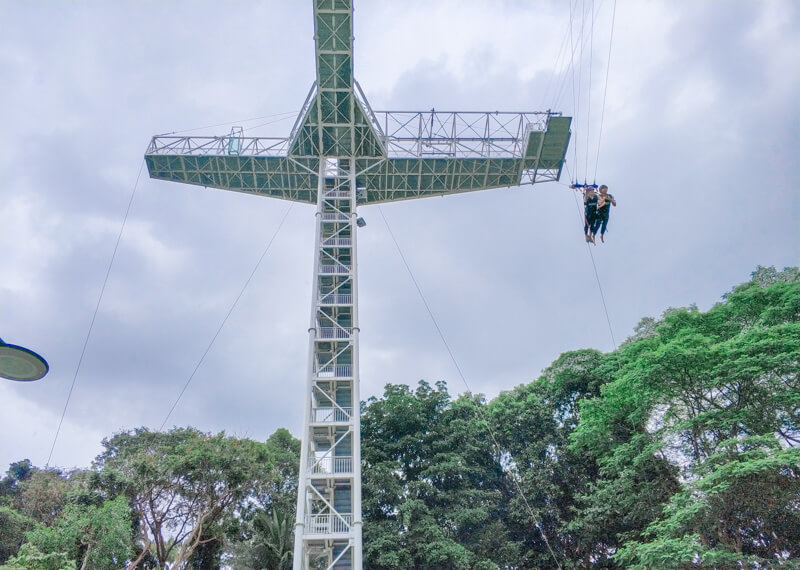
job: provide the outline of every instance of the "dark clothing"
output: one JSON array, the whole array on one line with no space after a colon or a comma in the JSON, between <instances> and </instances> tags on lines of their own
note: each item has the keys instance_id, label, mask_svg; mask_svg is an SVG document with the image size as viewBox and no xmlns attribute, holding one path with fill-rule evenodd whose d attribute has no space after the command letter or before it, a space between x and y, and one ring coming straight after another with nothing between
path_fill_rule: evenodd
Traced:
<instances>
[{"instance_id":1,"label":"dark clothing","mask_svg":"<svg viewBox=\"0 0 800 570\"><path fill-rule=\"evenodd\" d=\"M597 220L597 196L593 195L585 199L585 222L584 233L588 234L591 229L593 234L594 233L593 229Z\"/></svg>"},{"instance_id":2,"label":"dark clothing","mask_svg":"<svg viewBox=\"0 0 800 570\"><path fill-rule=\"evenodd\" d=\"M598 198L596 194L586 198L584 202L585 204L585 209L587 213L591 210L592 212L596 212L597 208Z\"/></svg>"},{"instance_id":3,"label":"dark clothing","mask_svg":"<svg viewBox=\"0 0 800 570\"><path fill-rule=\"evenodd\" d=\"M598 217L603 217L608 218L610 211L611 201L613 200L613 196L611 194L607 194L605 204L601 207L597 207L597 213Z\"/></svg>"},{"instance_id":4,"label":"dark clothing","mask_svg":"<svg viewBox=\"0 0 800 570\"><path fill-rule=\"evenodd\" d=\"M599 228L601 235L605 233L607 225L609 220L611 203L614 197L610 194L607 194L605 204L601 207L597 208L595 224L591 232L596 234Z\"/></svg>"},{"instance_id":5,"label":"dark clothing","mask_svg":"<svg viewBox=\"0 0 800 570\"><path fill-rule=\"evenodd\" d=\"M599 232L602 236L606 232L606 228L608 223L609 218L608 211L604 217L598 216L595 221L592 231L593 234L597 234Z\"/></svg>"}]
</instances>

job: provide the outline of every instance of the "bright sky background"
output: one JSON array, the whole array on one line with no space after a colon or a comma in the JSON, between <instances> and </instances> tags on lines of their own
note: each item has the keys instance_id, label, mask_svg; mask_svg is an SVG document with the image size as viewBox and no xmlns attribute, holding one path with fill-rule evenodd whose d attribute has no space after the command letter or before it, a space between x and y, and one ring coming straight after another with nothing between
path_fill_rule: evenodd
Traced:
<instances>
[{"instance_id":1,"label":"bright sky background","mask_svg":"<svg viewBox=\"0 0 800 570\"><path fill-rule=\"evenodd\" d=\"M570 68L570 5L562 1L359 1L355 7L355 73L374 110L560 111L575 116L568 172L593 181L607 184L617 199L605 245L591 246L617 344L630 335L642 316L658 317L666 307L696 304L705 311L760 264L782 267L800 263L800 1L617 1L606 105L602 114L613 1L596 0L594 34L588 18L581 31L581 0L575 3L571 41L585 40ZM44 380L30 384L0 380L0 474L10 462L25 458L42 467L47 460L147 145L153 134L205 127L191 134L227 135L233 123L249 128L246 135L287 136L295 118L256 127L277 114L298 111L315 77L311 1L0 1L0 338L44 354L52 369ZM50 464L88 467L105 436L138 426L159 428L291 204L255 196L149 180L145 170L138 185ZM587 347L610 351L613 344L566 170L561 182L385 205L381 207L472 390L491 397L537 377L562 351ZM300 435L307 364L315 207L296 204L168 422L263 440L280 426ZM368 224L359 234L362 397L381 395L385 384L445 379L453 395L466 390L413 285L376 206L360 209Z\"/></svg>"}]
</instances>

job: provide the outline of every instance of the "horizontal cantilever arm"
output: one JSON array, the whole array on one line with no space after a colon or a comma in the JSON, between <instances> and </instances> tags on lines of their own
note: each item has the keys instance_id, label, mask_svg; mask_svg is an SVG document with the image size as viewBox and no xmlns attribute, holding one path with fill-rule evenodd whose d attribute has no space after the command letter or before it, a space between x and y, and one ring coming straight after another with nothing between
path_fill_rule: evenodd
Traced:
<instances>
[{"instance_id":1,"label":"horizontal cantilever arm","mask_svg":"<svg viewBox=\"0 0 800 570\"><path fill-rule=\"evenodd\" d=\"M433 157L474 158L518 158L523 155L529 133L546 131L552 113L448 112L431 110L424 112L375 112L372 118L385 139L388 157L416 158Z\"/></svg>"},{"instance_id":2,"label":"horizontal cantilever arm","mask_svg":"<svg viewBox=\"0 0 800 570\"><path fill-rule=\"evenodd\" d=\"M356 176L359 204L370 204L559 180L570 135L570 118L548 113L376 113L368 111L366 115L386 155L356 157ZM320 156L293 152L290 139L231 136L215 137L158 136L153 138L145 156L151 178L256 194L306 203L316 203Z\"/></svg>"},{"instance_id":3,"label":"horizontal cantilever arm","mask_svg":"<svg viewBox=\"0 0 800 570\"><path fill-rule=\"evenodd\" d=\"M423 113L405 112L378 112L373 115L383 139L389 157L378 165L366 160L358 161L359 171L364 172L359 181L366 190L362 200L366 203L378 203L558 180L563 166L570 135L571 118L548 113L469 113L428 111Z\"/></svg>"},{"instance_id":4,"label":"horizontal cantilever arm","mask_svg":"<svg viewBox=\"0 0 800 570\"><path fill-rule=\"evenodd\" d=\"M145 159L151 178L248 193L314 204L316 200L319 158L311 157L290 158L286 154L290 139L249 138L232 136L203 137L155 136L152 140L145 155Z\"/></svg>"}]
</instances>

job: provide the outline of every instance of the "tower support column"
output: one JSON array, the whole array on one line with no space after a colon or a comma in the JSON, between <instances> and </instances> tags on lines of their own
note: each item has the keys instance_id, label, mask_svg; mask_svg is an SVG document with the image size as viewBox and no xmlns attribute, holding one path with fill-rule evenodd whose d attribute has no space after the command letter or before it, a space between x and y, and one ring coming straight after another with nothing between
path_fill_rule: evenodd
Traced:
<instances>
[{"instance_id":1,"label":"tower support column","mask_svg":"<svg viewBox=\"0 0 800 570\"><path fill-rule=\"evenodd\" d=\"M316 222L316 242L311 319L309 330L309 359L299 477L293 570L324 568L328 570L361 570L361 536L360 397L359 391L356 235L356 190L355 159L329 157L320 161Z\"/></svg>"}]
</instances>

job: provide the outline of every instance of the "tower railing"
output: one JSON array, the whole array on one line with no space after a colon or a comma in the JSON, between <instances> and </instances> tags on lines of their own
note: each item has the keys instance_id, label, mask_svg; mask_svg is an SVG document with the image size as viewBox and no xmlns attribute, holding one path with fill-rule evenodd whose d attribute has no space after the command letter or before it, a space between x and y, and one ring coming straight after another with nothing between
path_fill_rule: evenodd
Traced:
<instances>
[{"instance_id":1,"label":"tower railing","mask_svg":"<svg viewBox=\"0 0 800 570\"><path fill-rule=\"evenodd\" d=\"M305 518L305 534L310 535L349 533L352 522L352 515L348 514L308 514Z\"/></svg>"},{"instance_id":2,"label":"tower railing","mask_svg":"<svg viewBox=\"0 0 800 570\"><path fill-rule=\"evenodd\" d=\"M353 465L353 458L340 456L326 456L317 459L309 458L309 468L313 474L338 474L351 473Z\"/></svg>"},{"instance_id":3,"label":"tower railing","mask_svg":"<svg viewBox=\"0 0 800 570\"><path fill-rule=\"evenodd\" d=\"M333 293L329 294L323 294L320 299L320 304L325 305L348 305L352 304L353 296L350 294L338 294Z\"/></svg>"},{"instance_id":4,"label":"tower railing","mask_svg":"<svg viewBox=\"0 0 800 570\"><path fill-rule=\"evenodd\" d=\"M315 423L345 423L349 422L352 414L352 407L346 407L341 408L333 407L317 407L312 411L313 415L312 421Z\"/></svg>"},{"instance_id":5,"label":"tower railing","mask_svg":"<svg viewBox=\"0 0 800 570\"><path fill-rule=\"evenodd\" d=\"M315 368L315 375L320 378L351 378L353 369L352 364L341 364L335 365L329 364Z\"/></svg>"},{"instance_id":6,"label":"tower railing","mask_svg":"<svg viewBox=\"0 0 800 570\"><path fill-rule=\"evenodd\" d=\"M151 155L173 155L177 154L191 156L221 156L240 155L244 156L285 157L289 149L289 139L283 138L261 137L236 137L236 143L233 147L231 143L233 138L229 135L221 136L185 136L159 135L153 137L147 149L146 154ZM231 152L232 148L237 148L237 152Z\"/></svg>"},{"instance_id":7,"label":"tower railing","mask_svg":"<svg viewBox=\"0 0 800 570\"><path fill-rule=\"evenodd\" d=\"M348 327L319 327L317 330L317 339L327 340L328 339L335 339L346 340L350 338L352 334L352 329Z\"/></svg>"},{"instance_id":8,"label":"tower railing","mask_svg":"<svg viewBox=\"0 0 800 570\"><path fill-rule=\"evenodd\" d=\"M352 244L352 239L348 237L331 237L323 239L322 245L325 247L350 247Z\"/></svg>"}]
</instances>

